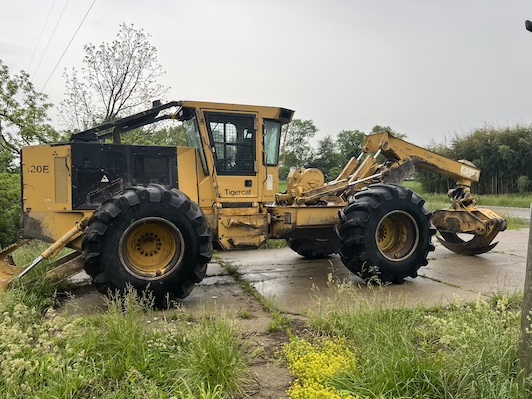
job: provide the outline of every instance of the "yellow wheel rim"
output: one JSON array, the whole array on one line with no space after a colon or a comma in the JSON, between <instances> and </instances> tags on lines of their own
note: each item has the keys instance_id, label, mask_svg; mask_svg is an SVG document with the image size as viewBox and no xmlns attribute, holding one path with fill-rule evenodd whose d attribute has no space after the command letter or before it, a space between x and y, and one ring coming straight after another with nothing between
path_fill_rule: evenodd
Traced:
<instances>
[{"instance_id":1,"label":"yellow wheel rim","mask_svg":"<svg viewBox=\"0 0 532 399\"><path fill-rule=\"evenodd\" d=\"M181 233L173 223L161 218L152 217L138 220L128 227L120 239L119 248L119 253L120 259L123 265L128 272L136 277L144 279L155 280L163 278L179 267L183 259L184 245L183 237Z\"/></svg>"},{"instance_id":2,"label":"yellow wheel rim","mask_svg":"<svg viewBox=\"0 0 532 399\"><path fill-rule=\"evenodd\" d=\"M387 214L379 223L375 236L378 248L381 254L387 259L396 262L402 261L410 256L414 252L418 245L419 241L419 230L417 224L413 218L409 213L402 211L394 211Z\"/></svg>"}]
</instances>

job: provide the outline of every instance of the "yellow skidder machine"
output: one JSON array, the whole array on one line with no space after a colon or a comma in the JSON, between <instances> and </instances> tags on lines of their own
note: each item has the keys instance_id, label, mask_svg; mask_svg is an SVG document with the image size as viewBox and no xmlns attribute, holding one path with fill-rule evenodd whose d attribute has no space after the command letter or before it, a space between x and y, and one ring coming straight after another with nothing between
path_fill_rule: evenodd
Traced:
<instances>
[{"instance_id":1,"label":"yellow skidder machine","mask_svg":"<svg viewBox=\"0 0 532 399\"><path fill-rule=\"evenodd\" d=\"M23 276L43 259L53 257L66 246L81 254L82 266L100 292L123 291L128 284L139 290L149 289L156 299L186 297L204 277L214 248L222 250L259 247L268 239L286 239L291 249L307 258L322 258L337 252L347 268L364 279L377 278L384 282L401 283L405 277L416 277L419 268L427 264L427 254L434 249L431 240L437 229L442 236L437 238L453 252L470 255L484 253L496 246L492 242L498 232L506 228L506 221L491 210L477 208L469 187L479 179L480 171L470 162L449 159L399 139L386 132L367 136L361 156L350 160L336 180L325 183L323 173L316 169L297 169L290 173L286 193L278 193L279 151L282 126L292 121L293 111L283 108L186 101L154 104L151 109L73 135L68 143L23 147L21 160L23 184L23 236L47 241L53 244L29 266L18 268L8 263L10 247L1 253L1 280L6 284ZM399 184L413 172L414 166L430 169L456 180L456 187L449 192L450 208L432 213L419 195ZM176 120L184 125L187 147L138 146L121 144L121 133L163 120ZM60 267L47 275L53 280L79 270L71 266L65 271ZM459 233L467 233L470 239L465 241Z\"/></svg>"}]
</instances>

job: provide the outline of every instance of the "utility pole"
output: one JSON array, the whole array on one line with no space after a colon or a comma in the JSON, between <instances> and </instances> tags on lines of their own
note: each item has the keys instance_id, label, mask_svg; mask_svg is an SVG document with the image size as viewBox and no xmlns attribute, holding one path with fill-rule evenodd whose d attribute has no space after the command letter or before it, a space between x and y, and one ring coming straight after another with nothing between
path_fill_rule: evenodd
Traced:
<instances>
[{"instance_id":1,"label":"utility pole","mask_svg":"<svg viewBox=\"0 0 532 399\"><path fill-rule=\"evenodd\" d=\"M527 253L527 258L525 278L524 289L524 295L522 308L521 329L521 336L519 348L519 356L521 364L528 376L532 371L532 236L529 230L529 237ZM532 22L528 20L525 23L526 30L532 32ZM532 220L532 205L531 207L531 222Z\"/></svg>"}]
</instances>

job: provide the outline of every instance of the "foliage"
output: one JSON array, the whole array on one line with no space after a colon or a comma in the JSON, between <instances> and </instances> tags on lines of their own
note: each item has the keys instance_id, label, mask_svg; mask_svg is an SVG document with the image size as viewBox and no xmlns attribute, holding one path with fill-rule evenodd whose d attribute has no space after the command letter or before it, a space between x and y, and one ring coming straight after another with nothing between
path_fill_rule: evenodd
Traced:
<instances>
[{"instance_id":1,"label":"foliage","mask_svg":"<svg viewBox=\"0 0 532 399\"><path fill-rule=\"evenodd\" d=\"M15 242L17 238L20 227L21 193L20 175L16 173L0 173L0 187L2 187L2 194L0 197L0 209L2 209L2 216L0 219L0 248L3 248Z\"/></svg>"},{"instance_id":2,"label":"foliage","mask_svg":"<svg viewBox=\"0 0 532 399\"><path fill-rule=\"evenodd\" d=\"M11 163L19 154L22 146L56 141L58 134L48 122L49 120L47 113L52 104L47 102L47 96L36 91L27 72L21 71L19 75L10 76L9 68L0 59L0 149L0 163L4 166ZM1 173L7 169L1 169Z\"/></svg>"},{"instance_id":3,"label":"foliage","mask_svg":"<svg viewBox=\"0 0 532 399\"><path fill-rule=\"evenodd\" d=\"M512 193L528 189L528 182L532 177L532 162L530 162L532 155L532 126L519 126L512 128L508 127L499 129L494 127L486 127L476 130L465 136L456 136L449 145L435 144L428 149L455 160L464 159L471 161L481 170L481 178L479 183L475 183L472 188L474 192L482 194L499 194ZM445 192L450 187L454 186L453 182L433 172L419 171L417 177L422 183L427 192Z\"/></svg>"},{"instance_id":4,"label":"foliage","mask_svg":"<svg viewBox=\"0 0 532 399\"><path fill-rule=\"evenodd\" d=\"M16 169L13 164L14 160L14 156L12 152L5 148L1 146L0 147L0 172L4 172L7 171L9 172L14 170L12 169Z\"/></svg>"},{"instance_id":5,"label":"foliage","mask_svg":"<svg viewBox=\"0 0 532 399\"><path fill-rule=\"evenodd\" d=\"M336 171L343 166L342 163L343 159L339 153L335 142L329 134L323 140L319 140L316 154L307 166L310 167L317 168L324 172L329 179L335 178L339 173L335 175L331 175L331 170Z\"/></svg>"},{"instance_id":6,"label":"foliage","mask_svg":"<svg viewBox=\"0 0 532 399\"><path fill-rule=\"evenodd\" d=\"M518 177L517 182L517 189L520 194L527 192L529 187L529 180L528 176L524 175L522 175Z\"/></svg>"},{"instance_id":7,"label":"foliage","mask_svg":"<svg viewBox=\"0 0 532 399\"><path fill-rule=\"evenodd\" d=\"M338 150L342 157L342 161L347 162L353 157L358 157L362 152L363 145L365 137L364 132L357 130L342 130L337 136L336 143Z\"/></svg>"},{"instance_id":8,"label":"foliage","mask_svg":"<svg viewBox=\"0 0 532 399\"><path fill-rule=\"evenodd\" d=\"M49 307L45 312L27 303L20 290L1 294L0 309L0 388L5 397L66 398L76 397L124 398L186 398L221 399L240 393L248 377L242 342L232 325L222 316L216 319L202 318L197 324L185 323L177 313L175 318L167 318L165 313L152 313L149 309L150 298L140 298L132 292L124 297L110 300L107 313L78 317L70 317L58 314Z\"/></svg>"},{"instance_id":9,"label":"foliage","mask_svg":"<svg viewBox=\"0 0 532 399\"><path fill-rule=\"evenodd\" d=\"M151 107L151 100L158 99L168 90L156 81L164 74L162 67L158 64L156 48L149 43L149 36L142 29L138 30L132 25L121 24L117 37L112 43L102 43L97 47L93 44L84 45L85 55L83 60L84 66L79 74L74 67L70 73L65 71L64 76L66 80L66 99L60 104L61 116L69 130L76 131L132 114L140 109Z\"/></svg>"},{"instance_id":10,"label":"foliage","mask_svg":"<svg viewBox=\"0 0 532 399\"><path fill-rule=\"evenodd\" d=\"M289 245L285 239L267 239L260 247L260 249L272 249L285 248Z\"/></svg>"},{"instance_id":11,"label":"foliage","mask_svg":"<svg viewBox=\"0 0 532 399\"><path fill-rule=\"evenodd\" d=\"M294 119L285 127L285 131L282 140L282 150L281 159L282 163L281 174L281 178L286 178L291 167L305 167L311 158L312 154L312 148L310 144L310 141L318 131L312 120L306 120Z\"/></svg>"},{"instance_id":12,"label":"foliage","mask_svg":"<svg viewBox=\"0 0 532 399\"><path fill-rule=\"evenodd\" d=\"M156 128L148 129L136 129L122 134L122 144L148 145L171 146L184 146L187 144L183 125L176 125L169 127Z\"/></svg>"},{"instance_id":13,"label":"foliage","mask_svg":"<svg viewBox=\"0 0 532 399\"><path fill-rule=\"evenodd\" d=\"M282 153L283 151L282 164L280 175L281 179L285 179L288 174L291 167L311 167L320 169L329 180L336 178L340 173L349 160L353 157L357 157L362 153L363 145L365 138L365 133L359 130L342 130L334 139L330 134L318 141L317 148L313 148L310 144L310 139L314 137L318 130L315 126L312 120L303 120L295 119L287 126L283 140ZM388 126L375 125L370 133L379 133L386 130L389 131L397 137L405 139L406 135L395 131Z\"/></svg>"},{"instance_id":14,"label":"foliage","mask_svg":"<svg viewBox=\"0 0 532 399\"><path fill-rule=\"evenodd\" d=\"M403 140L407 139L407 134L398 132L394 130L389 126L386 126L376 125L372 128L371 133L380 133L384 131L388 131L388 132L392 133L392 135L398 138Z\"/></svg>"},{"instance_id":15,"label":"foliage","mask_svg":"<svg viewBox=\"0 0 532 399\"><path fill-rule=\"evenodd\" d=\"M500 295L489 302L480 298L474 303L457 302L444 308L426 309L421 308L409 309L401 307L396 302L392 308L385 308L381 300L361 299L359 292L350 283L343 283L337 288L338 296L329 303L321 302L318 310L310 314L310 324L316 332L330 336L344 337L349 347L357 347L357 372L341 375L330 380L331 386L362 398L472 398L528 398L532 393L532 380L524 375L518 364L517 347L520 330L520 302L506 295Z\"/></svg>"},{"instance_id":16,"label":"foliage","mask_svg":"<svg viewBox=\"0 0 532 399\"><path fill-rule=\"evenodd\" d=\"M289 370L296 378L289 389L288 394L291 399L353 399L357 397L348 393L343 393L330 385L329 381L339 377L340 375L353 373L356 369L356 357L354 352L349 348L345 339L341 338L330 338L316 339L312 342L293 336L288 344L284 345L283 352L288 362Z\"/></svg>"}]
</instances>

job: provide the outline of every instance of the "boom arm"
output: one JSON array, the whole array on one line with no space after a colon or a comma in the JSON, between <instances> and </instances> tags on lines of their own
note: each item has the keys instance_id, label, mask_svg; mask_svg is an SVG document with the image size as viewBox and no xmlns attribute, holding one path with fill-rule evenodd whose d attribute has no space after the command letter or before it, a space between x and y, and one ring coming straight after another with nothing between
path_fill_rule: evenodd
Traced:
<instances>
[{"instance_id":1,"label":"boom arm","mask_svg":"<svg viewBox=\"0 0 532 399\"><path fill-rule=\"evenodd\" d=\"M346 204L348 198L373 183L382 182L388 183L392 182L400 184L411 170L412 164L435 172L448 177L456 181L456 187L448 192L451 201L450 208L433 212L432 222L442 235L439 239L442 244L453 252L471 255L480 254L491 250L496 244L491 242L499 232L506 229L506 220L490 210L475 207L475 199L470 190L472 182L479 182L480 170L467 160L456 161L417 146L395 137L387 131L367 136L363 148L363 154L357 159L351 159L336 180L320 186L306 183L312 181L316 181L317 169L304 169L290 172L287 192L276 196L277 203L295 206L304 206L327 203ZM465 241L457 235L459 233L473 234L473 239ZM380 165L377 160L380 154L384 155L386 162Z\"/></svg>"},{"instance_id":2,"label":"boom arm","mask_svg":"<svg viewBox=\"0 0 532 399\"><path fill-rule=\"evenodd\" d=\"M480 170L468 161L456 161L417 146L395 137L388 132L379 133L367 136L364 146L364 152L371 152L375 153L379 151L388 159L393 159L397 161L397 166L401 166L408 161L413 161L415 165L435 172L455 180L457 184L462 186L471 187L472 182L478 182L480 177Z\"/></svg>"}]
</instances>

